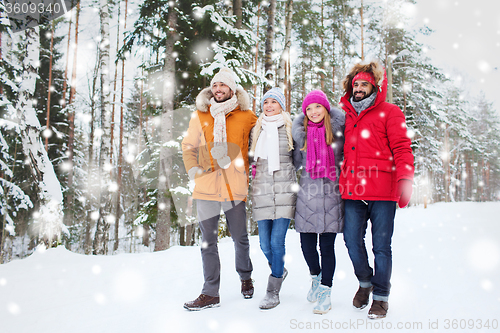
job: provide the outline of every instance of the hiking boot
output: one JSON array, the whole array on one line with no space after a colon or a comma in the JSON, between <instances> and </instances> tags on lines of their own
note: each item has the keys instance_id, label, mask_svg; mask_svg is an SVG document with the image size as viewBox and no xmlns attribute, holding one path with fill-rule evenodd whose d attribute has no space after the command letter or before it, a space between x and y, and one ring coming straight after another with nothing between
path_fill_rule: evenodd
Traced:
<instances>
[{"instance_id":1,"label":"hiking boot","mask_svg":"<svg viewBox=\"0 0 500 333\"><path fill-rule=\"evenodd\" d=\"M186 302L184 305L184 308L191 311L195 311L213 307L219 307L220 305L220 298L218 297L214 297L203 294L202 293L199 297L194 300L190 302Z\"/></svg>"},{"instance_id":2,"label":"hiking boot","mask_svg":"<svg viewBox=\"0 0 500 333\"><path fill-rule=\"evenodd\" d=\"M331 308L331 287L330 287L320 284L318 288L318 292L317 297L318 302L316 306L314 307L313 312L313 313L318 314L324 314L328 313Z\"/></svg>"},{"instance_id":3,"label":"hiking boot","mask_svg":"<svg viewBox=\"0 0 500 333\"><path fill-rule=\"evenodd\" d=\"M249 280L241 280L241 292L243 296L245 299L249 299L253 297L254 291L253 280L251 279L247 279Z\"/></svg>"},{"instance_id":4,"label":"hiking boot","mask_svg":"<svg viewBox=\"0 0 500 333\"><path fill-rule=\"evenodd\" d=\"M368 313L368 318L372 319L376 319L385 318L388 310L388 302L384 301L380 301L374 300L370 309Z\"/></svg>"},{"instance_id":5,"label":"hiking boot","mask_svg":"<svg viewBox=\"0 0 500 333\"><path fill-rule=\"evenodd\" d=\"M318 297L318 292L322 274L321 273L317 275L311 275L312 279L312 282L310 290L308 292L307 296L307 300L310 302L316 302Z\"/></svg>"},{"instance_id":6,"label":"hiking boot","mask_svg":"<svg viewBox=\"0 0 500 333\"><path fill-rule=\"evenodd\" d=\"M353 299L353 304L354 308L361 310L365 308L368 305L369 301L369 296L373 289L373 285L367 288L363 288L360 286Z\"/></svg>"}]
</instances>

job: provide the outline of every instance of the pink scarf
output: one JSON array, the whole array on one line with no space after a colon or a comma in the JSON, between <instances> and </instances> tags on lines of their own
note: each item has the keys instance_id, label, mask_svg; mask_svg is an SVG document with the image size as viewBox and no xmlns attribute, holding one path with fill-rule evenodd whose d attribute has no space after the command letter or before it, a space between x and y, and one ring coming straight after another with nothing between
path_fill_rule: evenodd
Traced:
<instances>
[{"instance_id":1,"label":"pink scarf","mask_svg":"<svg viewBox=\"0 0 500 333\"><path fill-rule=\"evenodd\" d=\"M332 147L326 144L324 120L319 123L315 123L311 121L308 122L307 131L307 152L306 171L310 173L310 177L314 179L327 177L334 182L336 179L335 156Z\"/></svg>"}]
</instances>

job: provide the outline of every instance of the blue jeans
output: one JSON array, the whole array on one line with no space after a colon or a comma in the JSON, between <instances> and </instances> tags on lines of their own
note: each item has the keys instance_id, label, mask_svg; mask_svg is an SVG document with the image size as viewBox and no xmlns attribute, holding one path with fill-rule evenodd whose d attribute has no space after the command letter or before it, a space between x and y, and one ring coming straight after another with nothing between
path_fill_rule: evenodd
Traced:
<instances>
[{"instance_id":1,"label":"blue jeans","mask_svg":"<svg viewBox=\"0 0 500 333\"><path fill-rule=\"evenodd\" d=\"M396 207L396 202L390 201L367 201L366 203L360 200L345 200L345 222L343 234L345 243L351 260L354 267L354 272L360 283L360 286L365 288L373 285L373 300L387 301L389 296L391 286L390 281L392 270L392 256L391 243L393 232ZM368 218L371 222L371 228L374 258L375 258L374 271L369 264L367 252L364 239L365 237Z\"/></svg>"},{"instance_id":2,"label":"blue jeans","mask_svg":"<svg viewBox=\"0 0 500 333\"><path fill-rule=\"evenodd\" d=\"M300 233L301 248L311 275L317 275L322 272L321 284L332 288L334 274L336 263L334 248L335 239L337 234L335 233L325 233L319 234L319 245L321 257L321 265L317 248L318 244L318 233Z\"/></svg>"},{"instance_id":3,"label":"blue jeans","mask_svg":"<svg viewBox=\"0 0 500 333\"><path fill-rule=\"evenodd\" d=\"M285 237L290 223L290 219L282 218L272 220L271 219L258 221L258 225L260 246L267 259L272 271L271 276L278 278L282 278L284 267L285 243Z\"/></svg>"}]
</instances>

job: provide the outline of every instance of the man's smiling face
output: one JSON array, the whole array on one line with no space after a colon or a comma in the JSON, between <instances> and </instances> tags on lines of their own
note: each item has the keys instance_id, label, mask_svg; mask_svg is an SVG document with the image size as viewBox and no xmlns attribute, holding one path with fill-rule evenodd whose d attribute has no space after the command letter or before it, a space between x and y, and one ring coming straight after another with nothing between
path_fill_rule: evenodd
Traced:
<instances>
[{"instance_id":1,"label":"man's smiling face","mask_svg":"<svg viewBox=\"0 0 500 333\"><path fill-rule=\"evenodd\" d=\"M214 82L214 83L211 88L214 98L216 102L221 103L226 101L230 99L234 94L232 90L225 84L221 82Z\"/></svg>"},{"instance_id":2,"label":"man's smiling face","mask_svg":"<svg viewBox=\"0 0 500 333\"><path fill-rule=\"evenodd\" d=\"M373 90L373 85L367 81L359 79L354 82L353 87L353 93L352 95L355 102L358 102L370 96Z\"/></svg>"}]
</instances>

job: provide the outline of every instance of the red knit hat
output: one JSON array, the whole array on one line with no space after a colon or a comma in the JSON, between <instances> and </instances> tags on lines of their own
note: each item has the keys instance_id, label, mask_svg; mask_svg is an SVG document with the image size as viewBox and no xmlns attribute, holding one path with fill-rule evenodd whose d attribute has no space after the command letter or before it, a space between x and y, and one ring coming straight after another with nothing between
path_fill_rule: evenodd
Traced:
<instances>
[{"instance_id":1,"label":"red knit hat","mask_svg":"<svg viewBox=\"0 0 500 333\"><path fill-rule=\"evenodd\" d=\"M356 80L364 80L370 83L375 87L376 87L375 80L373 73L365 72L360 72L353 78L352 83L353 86Z\"/></svg>"}]
</instances>

